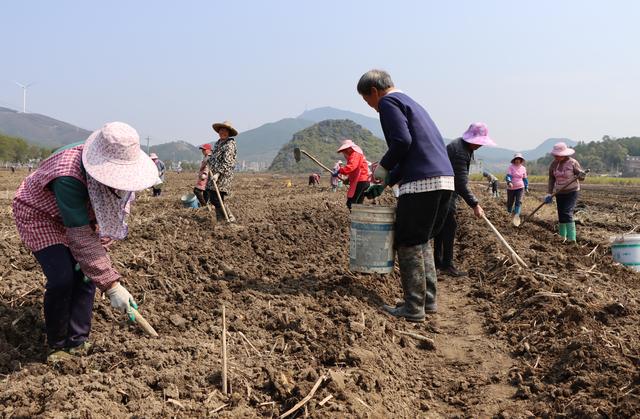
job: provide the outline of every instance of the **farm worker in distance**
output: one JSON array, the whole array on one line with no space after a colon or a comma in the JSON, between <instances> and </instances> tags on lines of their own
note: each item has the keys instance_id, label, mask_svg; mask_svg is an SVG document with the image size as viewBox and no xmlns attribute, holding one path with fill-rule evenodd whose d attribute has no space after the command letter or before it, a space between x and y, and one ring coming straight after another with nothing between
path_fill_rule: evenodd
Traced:
<instances>
[{"instance_id":1,"label":"farm worker in distance","mask_svg":"<svg viewBox=\"0 0 640 419\"><path fill-rule=\"evenodd\" d=\"M576 204L580 187L579 181L583 181L586 175L579 162L570 156L574 154L575 150L569 147L563 142L559 142L553 146L551 154L555 157L549 168L548 193L544 199L545 203L550 204L553 200L553 193L565 188L562 192L556 195L557 206L557 210L559 221L559 234L562 238L571 242L576 242L576 227L573 218L574 208Z\"/></svg>"},{"instance_id":2,"label":"farm worker in distance","mask_svg":"<svg viewBox=\"0 0 640 419\"><path fill-rule=\"evenodd\" d=\"M498 193L499 186L499 182L496 176L485 170L484 172L483 170L483 177L485 177L489 182L488 187L487 185L487 190L491 189L492 191L492 197L494 198L498 198L499 196L499 191Z\"/></svg>"},{"instance_id":3,"label":"farm worker in distance","mask_svg":"<svg viewBox=\"0 0 640 419\"><path fill-rule=\"evenodd\" d=\"M198 177L193 191L197 198L201 206L207 205L210 201L211 197L214 192L207 189L208 173L208 159L212 152L211 144L207 143L200 146L199 149L201 150L203 157L198 173Z\"/></svg>"},{"instance_id":4,"label":"farm worker in distance","mask_svg":"<svg viewBox=\"0 0 640 419\"><path fill-rule=\"evenodd\" d=\"M349 188L347 192L347 200L346 204L350 211L353 203L360 204L364 201L365 196L364 193L370 185L369 180L369 171L366 159L362 149L351 140L347 138L338 149L336 153L342 153L346 160L346 165L333 169L332 176L337 177L340 175L346 175L349 181Z\"/></svg>"},{"instance_id":5,"label":"farm worker in distance","mask_svg":"<svg viewBox=\"0 0 640 419\"><path fill-rule=\"evenodd\" d=\"M124 239L129 231L125 219L136 191L147 189L159 181L157 166L140 148L138 132L123 122L110 122L91 134L84 143L71 145L57 151L41 163L40 167L22 182L13 201L13 212L18 232L25 246L33 252L47 279L44 295L44 312L47 340L50 352L48 362L87 351L96 286L108 296L113 307L135 319L130 307L137 308L133 296L120 284L121 276L113 267L106 248L114 240Z\"/></svg>"},{"instance_id":6,"label":"farm worker in distance","mask_svg":"<svg viewBox=\"0 0 640 419\"><path fill-rule=\"evenodd\" d=\"M524 165L525 160L522 153L515 153L507 172L505 179L507 183L507 211L515 216L519 216L521 208L521 203L523 195L526 191L528 194L528 179L526 167Z\"/></svg>"},{"instance_id":7,"label":"farm worker in distance","mask_svg":"<svg viewBox=\"0 0 640 419\"><path fill-rule=\"evenodd\" d=\"M397 201L395 228L395 238L402 286L404 294L404 302L395 306L384 305L383 309L394 316L415 322L425 321L425 310L431 314L437 311L436 297L437 277L430 240L439 232L445 219L454 189L454 173L448 158L444 142L435 124L424 108L404 93L396 89L388 73L381 70L370 70L361 77L357 85L357 90L367 104L378 112L388 149L374 171L374 178L389 187L399 183L399 197ZM373 185L375 191L381 190Z\"/></svg>"},{"instance_id":8,"label":"farm worker in distance","mask_svg":"<svg viewBox=\"0 0 640 419\"><path fill-rule=\"evenodd\" d=\"M454 277L467 276L466 272L460 271L453 265L455 235L457 227L456 216L457 205L456 207L457 196L460 196L473 211L476 217L481 218L484 212L477 199L469 187L468 178L470 165L474 151L485 145L490 146L496 146L495 142L490 138L486 124L479 122L470 125L463 135L447 145L447 153L455 174L455 192L451 201L442 229L436 236L434 242L435 264L444 273Z\"/></svg>"},{"instance_id":9,"label":"farm worker in distance","mask_svg":"<svg viewBox=\"0 0 640 419\"><path fill-rule=\"evenodd\" d=\"M342 160L338 160L334 166L330 181L332 192L336 192L339 185L340 179L339 175L333 175L339 170L343 163Z\"/></svg>"},{"instance_id":10,"label":"farm worker in distance","mask_svg":"<svg viewBox=\"0 0 640 419\"><path fill-rule=\"evenodd\" d=\"M216 215L218 220L224 220L224 215L221 205L215 192L215 188L212 183L216 181L223 202L231 192L231 184L233 179L237 152L236 143L234 137L238 135L238 131L233 127L230 121L225 121L221 123L214 123L212 126L213 130L219 135L218 141L214 144L213 149L208 161L208 166L210 173L208 183L208 189L212 190L213 194L211 200L216 210ZM227 213L231 222L235 221L235 217L231 213L228 207L226 207Z\"/></svg>"},{"instance_id":11,"label":"farm worker in distance","mask_svg":"<svg viewBox=\"0 0 640 419\"><path fill-rule=\"evenodd\" d=\"M152 189L154 198L161 195L161 193L163 184L165 180L165 172L166 170L164 162L159 159L156 153L151 153L149 157L153 160L158 170L159 182L153 185Z\"/></svg>"},{"instance_id":12,"label":"farm worker in distance","mask_svg":"<svg viewBox=\"0 0 640 419\"><path fill-rule=\"evenodd\" d=\"M308 181L308 185L311 186L316 186L320 184L320 175L317 173L312 173L309 177Z\"/></svg>"}]
</instances>

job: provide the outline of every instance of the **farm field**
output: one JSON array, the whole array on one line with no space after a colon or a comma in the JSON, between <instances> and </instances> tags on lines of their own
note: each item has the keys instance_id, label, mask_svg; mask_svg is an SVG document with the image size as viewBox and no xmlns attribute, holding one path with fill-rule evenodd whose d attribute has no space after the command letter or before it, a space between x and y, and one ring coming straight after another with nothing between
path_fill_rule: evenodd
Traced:
<instances>
[{"instance_id":1,"label":"farm field","mask_svg":"<svg viewBox=\"0 0 640 419\"><path fill-rule=\"evenodd\" d=\"M110 256L148 321L155 327L161 337L151 339L111 310L107 299L96 296L90 354L53 367L46 365L42 310L44 277L35 259L21 244L11 217L11 195L27 172L0 172L0 417L277 417L291 408L321 382L310 402L290 417L443 417L629 417L640 415L640 274L614 263L610 255L609 238L640 226L640 193L637 186L585 185L577 206L578 245L563 244L554 232L556 206L546 206L518 229L510 224L502 199L494 201L481 182L473 185L488 216L529 266L528 271L513 266L491 231L461 203L458 215L457 266L470 272L469 278L438 277L438 313L417 325L387 317L378 307L402 298L398 272L388 275L351 273L348 269L349 221L344 192L330 193L325 176L322 188L307 187L305 177L293 177L293 187L285 188L287 177L268 174L238 175L230 202L238 224L215 223L207 209L183 209L178 198L191 190L194 173L170 174L160 199L140 193L129 220L130 237L112 246ZM221 311L224 303L227 317L231 396L221 394ZM545 185L535 183L524 201L522 214L529 214L544 194ZM398 332L412 332L434 339L434 348ZM394 203L388 191L382 201Z\"/></svg>"}]
</instances>

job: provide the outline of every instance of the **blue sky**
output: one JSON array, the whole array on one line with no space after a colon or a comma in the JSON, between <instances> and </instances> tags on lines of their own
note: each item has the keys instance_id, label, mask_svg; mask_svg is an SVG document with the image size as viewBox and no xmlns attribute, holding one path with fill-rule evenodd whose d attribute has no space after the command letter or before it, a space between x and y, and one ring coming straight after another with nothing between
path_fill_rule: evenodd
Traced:
<instances>
[{"instance_id":1,"label":"blue sky","mask_svg":"<svg viewBox=\"0 0 640 419\"><path fill-rule=\"evenodd\" d=\"M152 144L180 139L198 144L212 137L211 122L229 119L242 131L286 117L295 117L308 108L332 106L376 117L354 90L360 74L373 67L389 70L397 86L425 106L446 138L460 135L471 121L485 121L500 146L516 149L527 149L550 137L566 137L578 140L596 140L604 135L621 136L640 135L640 1L450 1L275 1L41 1L21 0L1 3L0 106L22 108L22 92L12 81L34 82L28 93L27 110L46 114L92 130L113 119L128 122L144 137L152 136Z\"/></svg>"}]
</instances>

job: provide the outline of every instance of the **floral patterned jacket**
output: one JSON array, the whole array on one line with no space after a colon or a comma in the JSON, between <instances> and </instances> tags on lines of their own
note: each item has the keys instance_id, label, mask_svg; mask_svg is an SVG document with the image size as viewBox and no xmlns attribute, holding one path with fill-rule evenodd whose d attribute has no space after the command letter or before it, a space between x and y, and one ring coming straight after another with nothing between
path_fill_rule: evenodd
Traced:
<instances>
[{"instance_id":1,"label":"floral patterned jacket","mask_svg":"<svg viewBox=\"0 0 640 419\"><path fill-rule=\"evenodd\" d=\"M211 174L220 173L217 183L219 190L228 194L231 192L231 184L233 179L236 160L237 151L235 139L229 137L226 141L218 140L213 147L212 153L208 161L208 166ZM210 175L208 182L207 189L214 189Z\"/></svg>"}]
</instances>

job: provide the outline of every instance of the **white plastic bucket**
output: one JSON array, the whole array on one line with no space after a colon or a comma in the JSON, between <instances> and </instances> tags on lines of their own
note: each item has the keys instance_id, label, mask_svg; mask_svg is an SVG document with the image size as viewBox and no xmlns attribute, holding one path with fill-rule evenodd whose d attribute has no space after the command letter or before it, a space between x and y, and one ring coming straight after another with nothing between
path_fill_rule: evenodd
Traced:
<instances>
[{"instance_id":1,"label":"white plastic bucket","mask_svg":"<svg viewBox=\"0 0 640 419\"><path fill-rule=\"evenodd\" d=\"M614 260L639 272L640 272L640 234L630 234L612 238L613 243L611 244L612 254Z\"/></svg>"},{"instance_id":2,"label":"white plastic bucket","mask_svg":"<svg viewBox=\"0 0 640 419\"><path fill-rule=\"evenodd\" d=\"M372 205L362 205L356 204L352 206L350 236L350 270L358 272L371 273L389 273L393 271L395 254L393 246L394 240L395 207Z\"/></svg>"}]
</instances>

